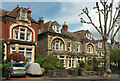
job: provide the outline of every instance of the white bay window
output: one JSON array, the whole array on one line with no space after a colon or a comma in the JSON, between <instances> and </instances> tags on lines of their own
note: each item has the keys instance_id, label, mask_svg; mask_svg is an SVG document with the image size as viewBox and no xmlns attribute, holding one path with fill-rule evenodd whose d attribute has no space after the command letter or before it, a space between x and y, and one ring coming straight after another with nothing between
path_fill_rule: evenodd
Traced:
<instances>
[{"instance_id":1,"label":"white bay window","mask_svg":"<svg viewBox=\"0 0 120 81\"><path fill-rule=\"evenodd\" d=\"M14 39L16 39L17 41L19 32L18 30L14 30Z\"/></svg>"},{"instance_id":2,"label":"white bay window","mask_svg":"<svg viewBox=\"0 0 120 81\"><path fill-rule=\"evenodd\" d=\"M27 48L26 51L26 58L30 63L32 60L32 49L31 48Z\"/></svg>"},{"instance_id":3,"label":"white bay window","mask_svg":"<svg viewBox=\"0 0 120 81\"><path fill-rule=\"evenodd\" d=\"M14 30L14 35L13 33L14 37L13 39L17 40L26 41L31 41L32 37L32 33L31 32L27 32L27 28L20 27L19 30L15 29Z\"/></svg>"},{"instance_id":4,"label":"white bay window","mask_svg":"<svg viewBox=\"0 0 120 81\"><path fill-rule=\"evenodd\" d=\"M25 48L19 48L19 50L18 50L20 54L26 55L25 54Z\"/></svg>"},{"instance_id":5,"label":"white bay window","mask_svg":"<svg viewBox=\"0 0 120 81\"><path fill-rule=\"evenodd\" d=\"M11 49L12 53L15 53L16 49L15 51L15 47L12 47Z\"/></svg>"}]
</instances>

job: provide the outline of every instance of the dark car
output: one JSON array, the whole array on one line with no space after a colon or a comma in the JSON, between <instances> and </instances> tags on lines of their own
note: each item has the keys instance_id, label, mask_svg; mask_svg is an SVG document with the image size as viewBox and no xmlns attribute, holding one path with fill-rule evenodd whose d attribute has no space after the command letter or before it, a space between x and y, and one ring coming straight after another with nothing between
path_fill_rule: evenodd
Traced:
<instances>
[{"instance_id":1,"label":"dark car","mask_svg":"<svg viewBox=\"0 0 120 81\"><path fill-rule=\"evenodd\" d=\"M20 63L9 63L10 67L9 77L14 76L26 76L26 67L25 69L24 64Z\"/></svg>"}]
</instances>

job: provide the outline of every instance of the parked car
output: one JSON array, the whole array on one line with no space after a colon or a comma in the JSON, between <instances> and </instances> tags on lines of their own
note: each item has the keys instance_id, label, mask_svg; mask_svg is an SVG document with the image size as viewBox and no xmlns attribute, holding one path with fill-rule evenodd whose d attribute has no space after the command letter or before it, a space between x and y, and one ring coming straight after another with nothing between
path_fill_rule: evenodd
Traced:
<instances>
[{"instance_id":1,"label":"parked car","mask_svg":"<svg viewBox=\"0 0 120 81\"><path fill-rule=\"evenodd\" d=\"M21 63L14 62L16 63L13 62L8 64L10 65L9 77L14 76L26 76L26 70L25 66Z\"/></svg>"},{"instance_id":2,"label":"parked car","mask_svg":"<svg viewBox=\"0 0 120 81\"><path fill-rule=\"evenodd\" d=\"M42 70L39 64L37 63L28 63L24 66L26 67L26 71L28 75L42 75Z\"/></svg>"}]
</instances>

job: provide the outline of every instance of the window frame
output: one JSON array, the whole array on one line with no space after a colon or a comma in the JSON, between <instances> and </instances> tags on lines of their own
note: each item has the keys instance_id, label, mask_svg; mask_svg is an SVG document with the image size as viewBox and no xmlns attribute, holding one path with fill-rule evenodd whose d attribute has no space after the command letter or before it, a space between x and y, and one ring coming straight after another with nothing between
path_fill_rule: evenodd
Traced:
<instances>
[{"instance_id":1,"label":"window frame","mask_svg":"<svg viewBox=\"0 0 120 81\"><path fill-rule=\"evenodd\" d=\"M27 59L27 58L31 60L28 62L32 62L32 48L26 48L26 59ZM29 56L27 56L27 53L31 53L31 55ZM30 49L30 51L27 50L28 49Z\"/></svg>"},{"instance_id":2,"label":"window frame","mask_svg":"<svg viewBox=\"0 0 120 81\"><path fill-rule=\"evenodd\" d=\"M71 52L71 45L70 41L67 45L67 51L70 52Z\"/></svg>"},{"instance_id":3,"label":"window frame","mask_svg":"<svg viewBox=\"0 0 120 81\"><path fill-rule=\"evenodd\" d=\"M16 52L16 48L14 47L11 47L11 53L15 53ZM12 49L14 48L14 50Z\"/></svg>"},{"instance_id":4,"label":"window frame","mask_svg":"<svg viewBox=\"0 0 120 81\"><path fill-rule=\"evenodd\" d=\"M81 45L77 44L77 50L76 50L78 54L80 51L80 46Z\"/></svg>"},{"instance_id":5,"label":"window frame","mask_svg":"<svg viewBox=\"0 0 120 81\"><path fill-rule=\"evenodd\" d=\"M20 39L21 41L25 41L26 40L26 28L20 27L19 30L20 35ZM24 33L24 37L25 35L24 39L25 40L21 39L21 33ZM23 29L25 30L24 32L20 30Z\"/></svg>"},{"instance_id":6,"label":"window frame","mask_svg":"<svg viewBox=\"0 0 120 81\"><path fill-rule=\"evenodd\" d=\"M18 51L21 55L20 51L24 51L24 54L23 54L25 57L25 48L24 47L20 47L19 46ZM24 48L24 50L19 50L20 48Z\"/></svg>"},{"instance_id":7,"label":"window frame","mask_svg":"<svg viewBox=\"0 0 120 81\"><path fill-rule=\"evenodd\" d=\"M17 40L19 40L19 30L15 29L14 28L13 35L13 39ZM18 33L18 38L16 39L16 32L15 34L16 30Z\"/></svg>"},{"instance_id":8,"label":"window frame","mask_svg":"<svg viewBox=\"0 0 120 81\"><path fill-rule=\"evenodd\" d=\"M22 12L21 13L21 20L26 21L26 13ZM23 16L23 14L24 14L24 15Z\"/></svg>"},{"instance_id":9,"label":"window frame","mask_svg":"<svg viewBox=\"0 0 120 81\"><path fill-rule=\"evenodd\" d=\"M31 38L31 32L26 32L26 41L30 41L31 41L32 36ZM30 34L30 39L28 40L27 39L27 34Z\"/></svg>"}]
</instances>

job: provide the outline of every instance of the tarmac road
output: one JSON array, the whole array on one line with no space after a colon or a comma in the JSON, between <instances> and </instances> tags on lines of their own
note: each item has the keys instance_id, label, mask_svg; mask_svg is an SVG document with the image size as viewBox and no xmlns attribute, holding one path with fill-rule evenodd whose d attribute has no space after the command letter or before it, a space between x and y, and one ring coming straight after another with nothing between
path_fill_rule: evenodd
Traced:
<instances>
[{"instance_id":1,"label":"tarmac road","mask_svg":"<svg viewBox=\"0 0 120 81\"><path fill-rule=\"evenodd\" d=\"M116 79L23 79L25 80L21 79L23 80L5 80L8 81L120 81L120 80Z\"/></svg>"}]
</instances>

